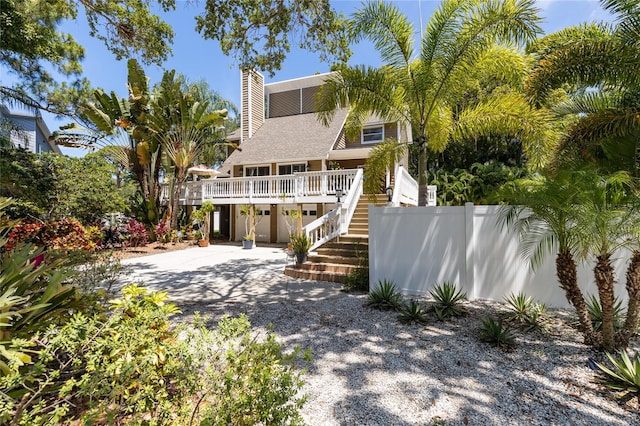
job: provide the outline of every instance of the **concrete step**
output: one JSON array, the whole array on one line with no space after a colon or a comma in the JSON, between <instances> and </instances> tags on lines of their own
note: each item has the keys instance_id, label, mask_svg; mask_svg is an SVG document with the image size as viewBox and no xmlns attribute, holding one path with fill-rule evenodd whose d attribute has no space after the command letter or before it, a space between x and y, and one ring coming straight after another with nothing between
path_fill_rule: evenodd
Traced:
<instances>
[{"instance_id":1,"label":"concrete step","mask_svg":"<svg viewBox=\"0 0 640 426\"><path fill-rule=\"evenodd\" d=\"M341 239L339 243L334 241L326 243L321 247L325 248L346 249L350 249L356 251L360 250L361 251L368 252L368 238L367 241L347 242L342 240Z\"/></svg>"},{"instance_id":2,"label":"concrete step","mask_svg":"<svg viewBox=\"0 0 640 426\"><path fill-rule=\"evenodd\" d=\"M308 254L307 261L311 263L328 263L346 265L359 265L360 259L356 257L350 256L340 256L328 255L312 254Z\"/></svg>"},{"instance_id":3,"label":"concrete step","mask_svg":"<svg viewBox=\"0 0 640 426\"><path fill-rule=\"evenodd\" d=\"M318 281L323 281L339 283L344 283L346 278L347 274L335 273L330 272L314 271L299 269L293 266L289 265L285 267L285 275L296 278L303 279Z\"/></svg>"},{"instance_id":4,"label":"concrete step","mask_svg":"<svg viewBox=\"0 0 640 426\"><path fill-rule=\"evenodd\" d=\"M358 258L358 253L364 256L368 254L367 250L361 249L357 251L353 248L327 248L321 245L316 251L317 255L330 256L334 256L351 257Z\"/></svg>"},{"instance_id":5,"label":"concrete step","mask_svg":"<svg viewBox=\"0 0 640 426\"><path fill-rule=\"evenodd\" d=\"M304 262L304 263L296 265L296 269L300 270L320 272L338 273L347 275L357 268L357 265L346 264L332 263L324 263L308 262Z\"/></svg>"},{"instance_id":6,"label":"concrete step","mask_svg":"<svg viewBox=\"0 0 640 426\"><path fill-rule=\"evenodd\" d=\"M366 244L368 244L368 238L367 236L357 235L345 234L347 235L342 235L339 237L339 241L342 242L349 243L356 242L360 242Z\"/></svg>"}]
</instances>

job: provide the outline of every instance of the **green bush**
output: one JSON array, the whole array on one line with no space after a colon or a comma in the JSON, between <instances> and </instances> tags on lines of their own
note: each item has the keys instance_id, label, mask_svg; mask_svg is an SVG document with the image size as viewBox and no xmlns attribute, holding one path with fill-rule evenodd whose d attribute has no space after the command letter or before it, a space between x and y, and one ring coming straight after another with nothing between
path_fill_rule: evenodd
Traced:
<instances>
[{"instance_id":1,"label":"green bush","mask_svg":"<svg viewBox=\"0 0 640 426\"><path fill-rule=\"evenodd\" d=\"M369 288L369 274L368 255L365 255L357 251L358 259L358 263L357 268L352 271L347 275L343 284L343 290L349 292L359 291L368 292Z\"/></svg>"},{"instance_id":2,"label":"green bush","mask_svg":"<svg viewBox=\"0 0 640 426\"><path fill-rule=\"evenodd\" d=\"M422 308L419 302L412 298L409 303L405 303L400 309L400 314L398 317L399 321L404 323L415 324L426 324L428 321L427 314Z\"/></svg>"},{"instance_id":3,"label":"green bush","mask_svg":"<svg viewBox=\"0 0 640 426\"><path fill-rule=\"evenodd\" d=\"M62 327L49 329L35 337L31 342L34 359L29 368L14 366L12 373L0 378L0 387L6 390L0 397L0 423L14 419L18 424L43 425L78 422L85 424L126 424L167 425L199 424L210 425L249 424L302 424L299 410L306 400L297 394L303 383L294 365L298 351L285 355L272 332L261 338L253 333L247 317L222 320L216 330L209 331L198 316L193 324L185 324L174 329L170 327L169 316L180 311L167 301L166 293L149 293L143 288L133 285L125 287L121 298L113 301L109 316L76 314Z\"/></svg>"}]
</instances>

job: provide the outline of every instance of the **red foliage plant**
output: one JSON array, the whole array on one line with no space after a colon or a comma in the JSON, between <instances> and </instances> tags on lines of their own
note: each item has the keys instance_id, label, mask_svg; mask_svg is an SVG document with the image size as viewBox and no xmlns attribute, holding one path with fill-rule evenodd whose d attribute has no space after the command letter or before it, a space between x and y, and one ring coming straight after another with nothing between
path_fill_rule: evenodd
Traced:
<instances>
[{"instance_id":1,"label":"red foliage plant","mask_svg":"<svg viewBox=\"0 0 640 426\"><path fill-rule=\"evenodd\" d=\"M87 238L85 228L75 219L63 219L56 221L49 221L45 223L29 222L25 222L14 226L9 234L9 239L6 245L7 250L13 250L18 243L31 244L49 249L75 250L80 249L88 250L93 248L91 241Z\"/></svg>"},{"instance_id":2,"label":"red foliage plant","mask_svg":"<svg viewBox=\"0 0 640 426\"><path fill-rule=\"evenodd\" d=\"M128 222L124 227L124 232L125 236L124 241L125 245L129 247L138 247L145 246L149 241L149 234L144 224L132 218Z\"/></svg>"},{"instance_id":3,"label":"red foliage plant","mask_svg":"<svg viewBox=\"0 0 640 426\"><path fill-rule=\"evenodd\" d=\"M171 233L168 220L163 219L154 227L154 232L156 236L161 242L166 243L170 239Z\"/></svg>"}]
</instances>

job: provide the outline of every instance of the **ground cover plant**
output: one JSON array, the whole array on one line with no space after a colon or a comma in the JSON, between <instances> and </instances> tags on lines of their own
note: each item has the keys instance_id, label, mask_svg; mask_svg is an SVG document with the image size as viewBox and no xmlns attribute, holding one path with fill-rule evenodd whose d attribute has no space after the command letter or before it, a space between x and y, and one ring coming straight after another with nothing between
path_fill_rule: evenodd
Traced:
<instances>
[{"instance_id":1,"label":"ground cover plant","mask_svg":"<svg viewBox=\"0 0 640 426\"><path fill-rule=\"evenodd\" d=\"M597 364L597 366L601 372L600 376L597 380L603 385L617 393L616 397L624 402L636 397L640 403L640 354L636 353L631 359L625 351L620 350L618 356L607 353L607 357L611 365Z\"/></svg>"},{"instance_id":2,"label":"ground cover plant","mask_svg":"<svg viewBox=\"0 0 640 426\"><path fill-rule=\"evenodd\" d=\"M466 299L466 293L462 292L454 283L448 282L443 282L445 283L435 285L433 289L429 291L434 300L431 310L440 321L451 317L457 317L465 315L466 312L462 302Z\"/></svg>"}]
</instances>

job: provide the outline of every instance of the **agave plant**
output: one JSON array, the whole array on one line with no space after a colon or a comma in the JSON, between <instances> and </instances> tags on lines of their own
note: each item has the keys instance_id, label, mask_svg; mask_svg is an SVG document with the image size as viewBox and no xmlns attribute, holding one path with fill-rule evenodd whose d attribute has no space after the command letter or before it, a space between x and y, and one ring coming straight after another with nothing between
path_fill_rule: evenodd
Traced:
<instances>
[{"instance_id":1,"label":"agave plant","mask_svg":"<svg viewBox=\"0 0 640 426\"><path fill-rule=\"evenodd\" d=\"M466 294L459 290L454 283L446 282L442 284L436 285L433 290L429 290L431 295L434 299L434 304L432 307L433 312L440 321L450 317L459 317L465 315L466 311L462 303L466 298Z\"/></svg>"},{"instance_id":2,"label":"agave plant","mask_svg":"<svg viewBox=\"0 0 640 426\"><path fill-rule=\"evenodd\" d=\"M508 321L515 322L525 331L544 331L546 318L545 319L546 305L534 302L532 298L523 293L513 294L508 295L505 299L511 311L506 318Z\"/></svg>"},{"instance_id":3,"label":"agave plant","mask_svg":"<svg viewBox=\"0 0 640 426\"><path fill-rule=\"evenodd\" d=\"M607 356L613 367L611 369L601 364L596 363L597 367L601 370L601 376L597 381L610 389L620 392L618 398L625 402L635 397L640 401L640 354L636 353L631 360L624 350L620 350L619 357L606 353Z\"/></svg>"},{"instance_id":4,"label":"agave plant","mask_svg":"<svg viewBox=\"0 0 640 426\"><path fill-rule=\"evenodd\" d=\"M590 295L590 297L586 299L587 310L595 331L598 331L602 329L603 319L603 311L599 299L594 295ZM624 322L624 310L622 304L622 300L615 296L613 307L614 330L619 330L622 326Z\"/></svg>"},{"instance_id":5,"label":"agave plant","mask_svg":"<svg viewBox=\"0 0 640 426\"><path fill-rule=\"evenodd\" d=\"M369 294L365 304L370 307L382 310L397 310L401 306L402 298L395 285L392 281L384 280L379 280L375 288Z\"/></svg>"},{"instance_id":6,"label":"agave plant","mask_svg":"<svg viewBox=\"0 0 640 426\"><path fill-rule=\"evenodd\" d=\"M424 324L428 322L428 319L426 313L422 308L419 302L414 299L410 299L409 303L405 303L400 309L400 314L398 317L399 321L406 323L413 324Z\"/></svg>"},{"instance_id":7,"label":"agave plant","mask_svg":"<svg viewBox=\"0 0 640 426\"><path fill-rule=\"evenodd\" d=\"M501 320L496 321L492 318L488 318L484 320L479 332L479 336L481 340L500 348L509 348L515 346L515 338L511 330L508 326L505 326Z\"/></svg>"}]
</instances>

